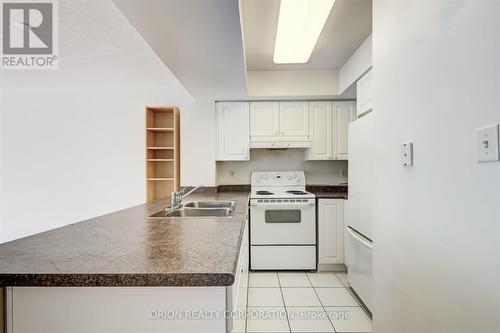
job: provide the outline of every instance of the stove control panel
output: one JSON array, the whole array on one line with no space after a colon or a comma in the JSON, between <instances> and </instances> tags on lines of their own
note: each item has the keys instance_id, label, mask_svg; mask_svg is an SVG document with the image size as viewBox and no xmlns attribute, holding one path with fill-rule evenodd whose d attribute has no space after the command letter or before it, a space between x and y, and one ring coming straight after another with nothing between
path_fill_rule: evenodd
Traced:
<instances>
[{"instance_id":1,"label":"stove control panel","mask_svg":"<svg viewBox=\"0 0 500 333\"><path fill-rule=\"evenodd\" d=\"M268 172L256 171L252 172L251 179L251 186L261 186L276 187L299 186L305 186L306 184L304 171L272 171Z\"/></svg>"}]
</instances>

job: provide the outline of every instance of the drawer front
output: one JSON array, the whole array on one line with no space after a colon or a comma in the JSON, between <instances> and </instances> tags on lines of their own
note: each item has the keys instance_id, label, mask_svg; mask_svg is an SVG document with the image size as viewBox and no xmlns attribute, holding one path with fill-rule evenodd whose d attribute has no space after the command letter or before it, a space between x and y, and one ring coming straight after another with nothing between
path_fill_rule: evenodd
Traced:
<instances>
[{"instance_id":1,"label":"drawer front","mask_svg":"<svg viewBox=\"0 0 500 333\"><path fill-rule=\"evenodd\" d=\"M256 270L312 270L316 269L316 246L251 246L251 269Z\"/></svg>"}]
</instances>

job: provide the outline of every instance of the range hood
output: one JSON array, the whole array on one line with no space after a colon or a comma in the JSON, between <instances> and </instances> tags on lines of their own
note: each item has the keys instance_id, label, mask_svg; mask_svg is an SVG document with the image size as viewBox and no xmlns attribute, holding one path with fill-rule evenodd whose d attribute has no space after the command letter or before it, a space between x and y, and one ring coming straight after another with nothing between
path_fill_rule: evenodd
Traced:
<instances>
[{"instance_id":1,"label":"range hood","mask_svg":"<svg viewBox=\"0 0 500 333\"><path fill-rule=\"evenodd\" d=\"M250 147L253 148L277 149L284 149L293 148L302 149L306 149L311 147L311 141L309 140L305 140L301 141L252 141Z\"/></svg>"}]
</instances>

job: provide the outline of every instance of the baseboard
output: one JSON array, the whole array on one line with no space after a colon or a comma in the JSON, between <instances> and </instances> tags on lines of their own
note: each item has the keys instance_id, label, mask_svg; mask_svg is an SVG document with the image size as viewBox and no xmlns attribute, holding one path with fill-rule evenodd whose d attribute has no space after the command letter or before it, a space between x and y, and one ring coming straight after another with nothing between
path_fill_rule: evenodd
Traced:
<instances>
[{"instance_id":1,"label":"baseboard","mask_svg":"<svg viewBox=\"0 0 500 333\"><path fill-rule=\"evenodd\" d=\"M347 270L347 268L345 264L318 264L318 272L346 272Z\"/></svg>"}]
</instances>

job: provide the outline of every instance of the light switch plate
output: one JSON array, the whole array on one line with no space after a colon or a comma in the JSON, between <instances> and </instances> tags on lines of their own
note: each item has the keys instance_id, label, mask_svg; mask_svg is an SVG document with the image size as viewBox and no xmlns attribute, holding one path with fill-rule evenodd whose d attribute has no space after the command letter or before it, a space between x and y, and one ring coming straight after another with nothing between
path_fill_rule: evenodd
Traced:
<instances>
[{"instance_id":1,"label":"light switch plate","mask_svg":"<svg viewBox=\"0 0 500 333\"><path fill-rule=\"evenodd\" d=\"M488 162L499 161L499 124L492 125L480 128L477 129L477 156L478 162Z\"/></svg>"},{"instance_id":2,"label":"light switch plate","mask_svg":"<svg viewBox=\"0 0 500 333\"><path fill-rule=\"evenodd\" d=\"M408 143L403 143L401 146L401 162L404 167L408 167L413 166L413 143L411 142L406 142Z\"/></svg>"}]
</instances>

